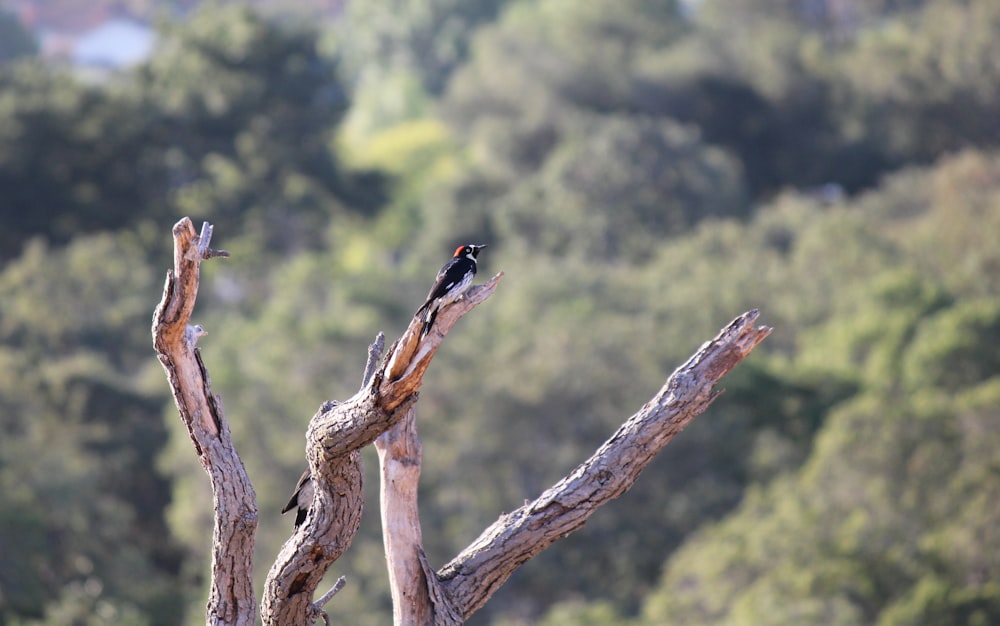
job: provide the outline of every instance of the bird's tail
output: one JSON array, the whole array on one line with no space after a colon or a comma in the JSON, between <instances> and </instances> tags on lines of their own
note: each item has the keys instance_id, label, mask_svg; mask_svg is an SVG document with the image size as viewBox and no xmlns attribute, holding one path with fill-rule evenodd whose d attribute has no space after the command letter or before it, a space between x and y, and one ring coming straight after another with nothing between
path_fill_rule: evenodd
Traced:
<instances>
[{"instance_id":1,"label":"bird's tail","mask_svg":"<svg viewBox=\"0 0 1000 626\"><path fill-rule=\"evenodd\" d=\"M294 527L297 528L302 525L306 518L310 510L306 508L298 508L296 514L296 518L294 522Z\"/></svg>"},{"instance_id":2,"label":"bird's tail","mask_svg":"<svg viewBox=\"0 0 1000 626\"><path fill-rule=\"evenodd\" d=\"M432 326L436 318L438 311L436 308L433 308L428 310L424 318L424 321L419 338L421 339L425 338Z\"/></svg>"}]
</instances>

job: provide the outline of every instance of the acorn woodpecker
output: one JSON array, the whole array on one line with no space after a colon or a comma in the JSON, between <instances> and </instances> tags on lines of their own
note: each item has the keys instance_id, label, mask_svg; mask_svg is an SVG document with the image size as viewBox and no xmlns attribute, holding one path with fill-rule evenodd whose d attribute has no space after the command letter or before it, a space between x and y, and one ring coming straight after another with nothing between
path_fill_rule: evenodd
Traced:
<instances>
[{"instance_id":1,"label":"acorn woodpecker","mask_svg":"<svg viewBox=\"0 0 1000 626\"><path fill-rule=\"evenodd\" d=\"M294 524L296 528L302 524L306 517L313 500L313 487L310 470L306 469L303 473L296 486L295 491L280 513L284 514L296 507L296 516Z\"/></svg>"},{"instance_id":2,"label":"acorn woodpecker","mask_svg":"<svg viewBox=\"0 0 1000 626\"><path fill-rule=\"evenodd\" d=\"M426 301L417 311L415 316L423 316L424 322L420 337L425 337L433 324L439 310L446 305L460 298L470 286L477 270L477 257L479 253L486 245L470 245L460 246L456 249L451 260L443 266L437 275L435 283L428 294Z\"/></svg>"}]
</instances>

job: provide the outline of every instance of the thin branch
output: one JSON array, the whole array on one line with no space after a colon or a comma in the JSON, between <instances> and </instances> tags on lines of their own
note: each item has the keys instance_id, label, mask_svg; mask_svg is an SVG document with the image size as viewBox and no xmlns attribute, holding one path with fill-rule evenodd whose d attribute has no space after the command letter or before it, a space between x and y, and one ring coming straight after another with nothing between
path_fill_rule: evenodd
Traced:
<instances>
[{"instance_id":1,"label":"thin branch","mask_svg":"<svg viewBox=\"0 0 1000 626\"><path fill-rule=\"evenodd\" d=\"M346 584L346 576L341 576L335 583L331 589L318 600L314 604L317 608L321 608L327 604L339 591L341 591Z\"/></svg>"},{"instance_id":2,"label":"thin branch","mask_svg":"<svg viewBox=\"0 0 1000 626\"><path fill-rule=\"evenodd\" d=\"M324 606L346 585L346 576L341 576L329 591L325 594L312 605L312 610L315 616L321 617L326 625L329 626L331 623L328 613L324 610Z\"/></svg>"},{"instance_id":3,"label":"thin branch","mask_svg":"<svg viewBox=\"0 0 1000 626\"><path fill-rule=\"evenodd\" d=\"M245 468L234 446L219 398L212 393L209 375L196 346L198 339L207 333L201 326L189 324L198 294L201 261L212 256L228 256L228 252L208 255L212 226L206 222L199 237L190 219L184 218L173 227L174 249L174 268L168 272L161 301L155 309L152 328L154 348L167 376L176 405L201 463L209 475L213 491L214 516L211 582L206 620L211 624L254 625L256 617L252 580L252 558L257 519L256 497Z\"/></svg>"},{"instance_id":4,"label":"thin branch","mask_svg":"<svg viewBox=\"0 0 1000 626\"><path fill-rule=\"evenodd\" d=\"M385 333L379 332L374 342L368 347L368 359L365 368L361 387L362 389L369 385L373 377L381 359L384 351L385 341Z\"/></svg>"},{"instance_id":5,"label":"thin branch","mask_svg":"<svg viewBox=\"0 0 1000 626\"><path fill-rule=\"evenodd\" d=\"M202 259L208 259L222 257L226 258L230 257L230 253L225 250L207 249L203 254Z\"/></svg>"},{"instance_id":6,"label":"thin branch","mask_svg":"<svg viewBox=\"0 0 1000 626\"><path fill-rule=\"evenodd\" d=\"M415 413L412 407L403 418L380 435L374 442L380 465L380 511L393 606L394 624L460 624L457 613L450 604L424 554L417 499L419 478L422 460L422 446L417 433ZM422 338L423 321L416 317L395 346L388 361L382 388L389 394L394 393L405 399L420 385L422 376L444 337L462 315L492 294L503 275L499 273L483 285L470 289L462 299L440 311L430 332Z\"/></svg>"}]
</instances>

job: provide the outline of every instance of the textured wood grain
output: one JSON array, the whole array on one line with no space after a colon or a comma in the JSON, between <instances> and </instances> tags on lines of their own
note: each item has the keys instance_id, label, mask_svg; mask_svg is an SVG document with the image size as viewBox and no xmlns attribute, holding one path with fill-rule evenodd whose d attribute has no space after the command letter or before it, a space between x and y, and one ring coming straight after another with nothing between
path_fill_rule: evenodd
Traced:
<instances>
[{"instance_id":1,"label":"textured wood grain","mask_svg":"<svg viewBox=\"0 0 1000 626\"><path fill-rule=\"evenodd\" d=\"M307 432L306 452L314 490L309 515L284 545L267 576L260 614L264 624L278 626L311 624L324 617L323 605L343 584L343 578L319 601L312 600L324 575L350 545L360 525L363 506L361 449L374 442L380 458L382 519L396 625L459 625L481 607L518 567L561 538L579 529L598 508L626 491L665 445L716 398L715 385L772 331L754 324L760 314L755 310L742 314L678 368L655 396L630 418L585 462L530 503L499 518L471 544L436 573L423 552L417 497L422 452L414 410L423 376L446 334L460 318L492 295L503 275L499 274L440 311L432 331L421 339L422 320L415 318L382 360L383 337L371 346L361 390L344 402L325 402L311 420ZM200 261L227 253L210 250L211 226L206 224L199 236L187 218L174 226L174 268L168 273L162 299L153 316L153 343L194 448L212 483L214 510L212 575L207 612L207 624L252 625L256 620L252 580L252 554L257 521L256 496L233 443L220 400L212 394L210 378L195 344L205 331L189 324L198 293Z\"/></svg>"},{"instance_id":2,"label":"textured wood grain","mask_svg":"<svg viewBox=\"0 0 1000 626\"><path fill-rule=\"evenodd\" d=\"M381 470L381 500L384 541L393 599L394 623L398 626L451 626L462 623L488 600L518 567L558 540L579 529L597 509L626 491L663 447L695 417L704 411L717 395L715 385L771 332L769 328L753 326L760 313L751 310L733 321L672 374L658 393L616 431L590 458L532 502L500 518L477 539L437 573L432 570L423 551L417 499L422 449L412 411L376 440ZM419 348L411 350L410 364L419 360ZM403 373L407 367L390 368L390 372Z\"/></svg>"},{"instance_id":3,"label":"textured wood grain","mask_svg":"<svg viewBox=\"0 0 1000 626\"><path fill-rule=\"evenodd\" d=\"M746 357L772 330L766 327L753 327L760 312L753 310L738 317L673 373L658 393L618 429L590 458L532 502L500 518L483 532L478 538L438 572L437 576L449 604L464 620L482 606L519 566L558 540L579 529L598 508L626 491L664 446L695 417L704 411L717 395L714 388L721 378ZM443 616L436 624L454 623Z\"/></svg>"},{"instance_id":4,"label":"textured wood grain","mask_svg":"<svg viewBox=\"0 0 1000 626\"><path fill-rule=\"evenodd\" d=\"M213 493L214 519L213 530L212 571L206 621L213 625L253 625L257 619L252 580L252 557L258 515L255 492L233 443L220 401L212 392L210 378L195 343L204 333L203 328L190 325L200 282L200 263L205 259L229 254L209 249L212 227L206 223L199 236L188 217L174 225L174 268L168 272L161 301L154 311L152 330L154 348L164 369L181 418L187 429L199 460L209 476Z\"/></svg>"},{"instance_id":5,"label":"textured wood grain","mask_svg":"<svg viewBox=\"0 0 1000 626\"><path fill-rule=\"evenodd\" d=\"M342 402L326 402L311 420L306 433L306 451L314 488L314 499L306 520L285 543L267 578L261 605L261 615L265 625L309 624L324 616L321 603L312 600L324 574L349 546L357 531L363 509L360 450L397 425L408 413L417 399L424 374L445 335L461 317L487 299L495 290L502 275L498 274L485 284L470 288L463 298L443 308L439 313L433 330L424 339L419 336L423 321L415 317L401 338L390 349L386 359L374 367L370 357L363 386L354 396Z\"/></svg>"}]
</instances>

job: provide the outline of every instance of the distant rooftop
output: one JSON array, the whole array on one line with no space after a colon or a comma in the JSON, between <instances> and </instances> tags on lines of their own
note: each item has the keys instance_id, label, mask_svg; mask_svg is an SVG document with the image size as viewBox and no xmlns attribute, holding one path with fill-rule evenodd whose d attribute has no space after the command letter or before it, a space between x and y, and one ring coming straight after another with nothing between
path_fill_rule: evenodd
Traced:
<instances>
[{"instance_id":1,"label":"distant rooftop","mask_svg":"<svg viewBox=\"0 0 1000 626\"><path fill-rule=\"evenodd\" d=\"M151 54L156 38L155 31L144 25L128 19L116 18L107 21L82 35L77 39L70 53L73 64L115 68L129 66L143 61Z\"/></svg>"}]
</instances>

